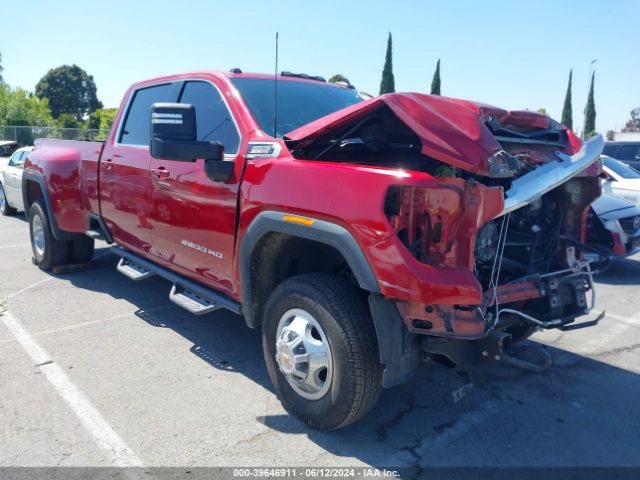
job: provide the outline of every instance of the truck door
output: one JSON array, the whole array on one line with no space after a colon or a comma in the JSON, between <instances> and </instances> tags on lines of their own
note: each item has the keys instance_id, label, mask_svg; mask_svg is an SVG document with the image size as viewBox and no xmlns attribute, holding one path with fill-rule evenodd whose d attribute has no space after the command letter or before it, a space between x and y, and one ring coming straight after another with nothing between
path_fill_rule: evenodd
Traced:
<instances>
[{"instance_id":1,"label":"truck door","mask_svg":"<svg viewBox=\"0 0 640 480\"><path fill-rule=\"evenodd\" d=\"M151 203L152 243L156 255L184 269L183 273L205 283L212 283L218 288L232 293L231 276L239 176L235 174L226 182L216 182L205 176L203 159L187 162L151 159L152 182ZM221 141L225 148L225 161L242 162L244 158L239 155L241 142L240 132L233 114L216 85L208 81L185 81L179 102L195 105L198 140Z\"/></svg>"},{"instance_id":2,"label":"truck door","mask_svg":"<svg viewBox=\"0 0 640 480\"><path fill-rule=\"evenodd\" d=\"M176 102L182 82L160 84L132 90L129 94L126 109L115 133L106 144L101 157L99 177L101 214L116 241L132 249L148 253L151 248L150 228L151 224L149 219L151 186L150 167L151 157L149 151L150 121L150 108L154 102Z\"/></svg>"}]
</instances>

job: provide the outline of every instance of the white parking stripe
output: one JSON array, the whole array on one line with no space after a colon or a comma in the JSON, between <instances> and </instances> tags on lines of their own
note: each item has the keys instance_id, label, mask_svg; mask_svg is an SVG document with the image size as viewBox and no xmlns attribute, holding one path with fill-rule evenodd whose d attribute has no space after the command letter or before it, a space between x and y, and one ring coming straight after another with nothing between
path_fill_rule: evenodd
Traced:
<instances>
[{"instance_id":1,"label":"white parking stripe","mask_svg":"<svg viewBox=\"0 0 640 480\"><path fill-rule=\"evenodd\" d=\"M640 314L637 313L631 316L623 316L612 313L606 310L606 318L613 320L618 321L634 326L640 326ZM599 310L594 310L590 313L597 315L603 312Z\"/></svg>"},{"instance_id":2,"label":"white parking stripe","mask_svg":"<svg viewBox=\"0 0 640 480\"><path fill-rule=\"evenodd\" d=\"M85 428L93 438L96 444L108 454L113 466L124 467L142 467L143 463L135 453L121 438L113 429L85 395L71 381L67 375L52 359L50 355L19 322L9 311L2 313L2 321L31 358L34 363L45 375L47 379L72 410Z\"/></svg>"},{"instance_id":3,"label":"white parking stripe","mask_svg":"<svg viewBox=\"0 0 640 480\"><path fill-rule=\"evenodd\" d=\"M30 246L30 243L19 243L19 244L1 245L0 248L4 249L7 248L14 248Z\"/></svg>"},{"instance_id":4,"label":"white parking stripe","mask_svg":"<svg viewBox=\"0 0 640 480\"><path fill-rule=\"evenodd\" d=\"M7 295L7 299L13 298L25 292L43 284L54 279L54 277L46 277L26 287L11 294Z\"/></svg>"}]
</instances>

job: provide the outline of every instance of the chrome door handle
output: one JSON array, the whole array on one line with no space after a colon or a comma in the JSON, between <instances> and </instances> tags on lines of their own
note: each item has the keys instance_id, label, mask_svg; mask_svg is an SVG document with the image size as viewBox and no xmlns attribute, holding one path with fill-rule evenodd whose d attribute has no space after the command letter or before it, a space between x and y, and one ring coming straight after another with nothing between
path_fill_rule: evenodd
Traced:
<instances>
[{"instance_id":1,"label":"chrome door handle","mask_svg":"<svg viewBox=\"0 0 640 480\"><path fill-rule=\"evenodd\" d=\"M161 179L166 179L170 176L170 172L164 167L158 167L160 168L155 168L151 169L152 175L157 178L163 180Z\"/></svg>"}]
</instances>

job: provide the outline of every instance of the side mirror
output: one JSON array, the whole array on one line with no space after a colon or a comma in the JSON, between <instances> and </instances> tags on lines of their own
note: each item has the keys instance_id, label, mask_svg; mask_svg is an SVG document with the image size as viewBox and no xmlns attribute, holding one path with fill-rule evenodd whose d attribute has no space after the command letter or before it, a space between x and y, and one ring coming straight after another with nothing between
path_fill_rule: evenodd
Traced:
<instances>
[{"instance_id":1,"label":"side mirror","mask_svg":"<svg viewBox=\"0 0 640 480\"><path fill-rule=\"evenodd\" d=\"M151 125L150 152L152 157L162 159L182 161L194 161L199 158L221 160L225 150L220 142L197 141L197 129L195 113L195 108L189 104L156 103L151 106Z\"/></svg>"},{"instance_id":2,"label":"side mirror","mask_svg":"<svg viewBox=\"0 0 640 480\"><path fill-rule=\"evenodd\" d=\"M221 142L197 141L197 128L195 110L194 106L190 104L166 103L154 103L151 108L150 153L153 158L191 162L201 158L205 160L205 172L209 178L218 181L227 181L233 171L234 162L224 160L224 147Z\"/></svg>"}]
</instances>

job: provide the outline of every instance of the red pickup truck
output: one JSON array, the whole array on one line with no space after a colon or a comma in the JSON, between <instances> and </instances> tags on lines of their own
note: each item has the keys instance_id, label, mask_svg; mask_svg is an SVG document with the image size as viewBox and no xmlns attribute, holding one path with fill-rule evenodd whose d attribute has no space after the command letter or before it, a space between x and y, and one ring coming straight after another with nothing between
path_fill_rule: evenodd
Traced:
<instances>
[{"instance_id":1,"label":"red pickup truck","mask_svg":"<svg viewBox=\"0 0 640 480\"><path fill-rule=\"evenodd\" d=\"M137 282L155 274L171 281L170 300L198 315L225 308L243 316L249 328L262 328L264 356L271 379L285 408L315 428L336 429L359 419L374 406L381 388L403 383L413 375L423 354L444 356L464 370L486 359L513 359L512 344L529 336L537 328L565 328L592 307L593 286L588 263L583 256L588 205L599 195L599 158L604 143L599 136L582 143L571 131L547 117L530 111L510 111L457 99L403 92L365 99L352 87L301 74L259 75L234 71L206 71L169 76L136 83L126 92L108 139L103 143L40 139L26 162L23 183L24 206L28 213L35 263L45 270L64 264L89 262L95 238L107 240L120 258L117 269Z\"/></svg>"}]
</instances>

